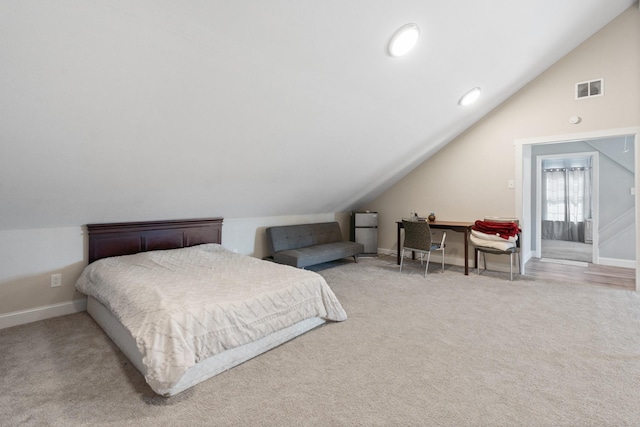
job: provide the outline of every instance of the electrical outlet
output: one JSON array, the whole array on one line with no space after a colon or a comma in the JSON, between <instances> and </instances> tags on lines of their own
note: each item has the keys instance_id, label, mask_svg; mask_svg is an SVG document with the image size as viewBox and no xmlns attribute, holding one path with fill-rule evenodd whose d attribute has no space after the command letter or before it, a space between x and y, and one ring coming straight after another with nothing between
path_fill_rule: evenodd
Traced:
<instances>
[{"instance_id":1,"label":"electrical outlet","mask_svg":"<svg viewBox=\"0 0 640 427\"><path fill-rule=\"evenodd\" d=\"M62 284L62 275L59 273L55 274L51 274L51 287L60 287Z\"/></svg>"}]
</instances>

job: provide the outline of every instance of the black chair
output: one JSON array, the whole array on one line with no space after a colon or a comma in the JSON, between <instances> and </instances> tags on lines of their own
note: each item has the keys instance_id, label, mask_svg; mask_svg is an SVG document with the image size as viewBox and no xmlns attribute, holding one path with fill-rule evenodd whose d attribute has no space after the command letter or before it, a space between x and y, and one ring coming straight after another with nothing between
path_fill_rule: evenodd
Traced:
<instances>
[{"instance_id":1,"label":"black chair","mask_svg":"<svg viewBox=\"0 0 640 427\"><path fill-rule=\"evenodd\" d=\"M415 221L403 220L404 236L404 240L401 251L400 273L402 271L405 249L411 251L420 253L420 257L421 265L423 265L424 254L427 253L427 261L424 276L426 277L429 265L430 255L432 251L442 251L442 270L444 273L444 250L445 246L446 232L442 232L442 238L440 242L433 242L432 237L432 233L428 222L424 221Z\"/></svg>"},{"instance_id":2,"label":"black chair","mask_svg":"<svg viewBox=\"0 0 640 427\"><path fill-rule=\"evenodd\" d=\"M480 254L482 253L484 264L484 270L487 270L486 263L486 253L497 255L510 255L510 280L513 281L513 263L514 255L516 256L518 265L518 273L521 274L520 252L521 244L521 231L517 235L517 239L515 243L515 246L505 250L484 246L478 245L475 240L472 240L474 243L477 255L476 261L478 276L480 273ZM514 223L519 226L519 221L515 219L485 218L484 221L489 222Z\"/></svg>"}]
</instances>

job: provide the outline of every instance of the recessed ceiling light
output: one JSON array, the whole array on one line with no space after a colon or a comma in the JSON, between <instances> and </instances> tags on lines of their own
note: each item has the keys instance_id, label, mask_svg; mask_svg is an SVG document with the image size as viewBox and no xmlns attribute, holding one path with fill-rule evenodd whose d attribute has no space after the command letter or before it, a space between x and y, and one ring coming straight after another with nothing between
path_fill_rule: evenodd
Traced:
<instances>
[{"instance_id":1,"label":"recessed ceiling light","mask_svg":"<svg viewBox=\"0 0 640 427\"><path fill-rule=\"evenodd\" d=\"M403 26L396 31L391 38L388 45L388 51L391 56L396 57L402 56L406 54L414 48L419 38L420 34L419 28L417 24L410 23Z\"/></svg>"},{"instance_id":2,"label":"recessed ceiling light","mask_svg":"<svg viewBox=\"0 0 640 427\"><path fill-rule=\"evenodd\" d=\"M459 105L463 106L467 106L471 104L476 101L479 97L481 93L481 88L479 87L475 87L466 93L461 97L459 101Z\"/></svg>"}]
</instances>

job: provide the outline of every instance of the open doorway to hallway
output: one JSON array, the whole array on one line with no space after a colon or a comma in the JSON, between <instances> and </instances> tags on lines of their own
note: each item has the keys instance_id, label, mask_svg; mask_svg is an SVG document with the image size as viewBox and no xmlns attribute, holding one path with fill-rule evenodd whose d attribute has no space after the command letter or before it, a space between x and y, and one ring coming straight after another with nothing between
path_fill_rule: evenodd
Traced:
<instances>
[{"instance_id":1,"label":"open doorway to hallway","mask_svg":"<svg viewBox=\"0 0 640 427\"><path fill-rule=\"evenodd\" d=\"M635 153L633 137L620 136L556 142L534 145L531 150L532 164L531 219L534 257L549 258L543 254L542 240L558 240L592 244L592 257L584 262L623 267L635 267ZM557 248L559 242L545 242L555 244L557 251L566 250L564 259L570 259L569 243Z\"/></svg>"},{"instance_id":2,"label":"open doorway to hallway","mask_svg":"<svg viewBox=\"0 0 640 427\"><path fill-rule=\"evenodd\" d=\"M536 191L536 203L539 208L536 216L538 244L540 248L540 259L544 262L553 262L562 264L598 262L594 253L593 236L594 212L598 212L598 197L593 197L598 194L599 171L598 167L599 151L580 153L576 152L550 155L538 155L536 171L537 178Z\"/></svg>"},{"instance_id":3,"label":"open doorway to hallway","mask_svg":"<svg viewBox=\"0 0 640 427\"><path fill-rule=\"evenodd\" d=\"M593 259L589 266L606 266L626 268L633 272L636 290L640 291L640 281L635 272L638 262L638 234L635 189L640 183L635 170L636 161L635 142L640 134L640 128L621 129L597 131L563 136L541 137L515 141L516 151L516 215L522 219L523 236L522 245L522 266L526 274L530 267L529 260L540 260L542 253L542 228L540 203L536 197L538 182L537 157L548 155L566 155L578 152L598 151L600 159L600 194L594 194L593 199L600 205L592 212L593 241Z\"/></svg>"}]
</instances>

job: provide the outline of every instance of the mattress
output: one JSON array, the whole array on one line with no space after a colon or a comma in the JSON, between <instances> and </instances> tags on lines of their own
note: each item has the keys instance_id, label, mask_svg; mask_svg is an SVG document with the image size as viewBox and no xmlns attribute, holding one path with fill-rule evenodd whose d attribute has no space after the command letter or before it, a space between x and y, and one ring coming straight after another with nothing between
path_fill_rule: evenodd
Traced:
<instances>
[{"instance_id":1,"label":"mattress","mask_svg":"<svg viewBox=\"0 0 640 427\"><path fill-rule=\"evenodd\" d=\"M314 317L302 321L255 341L226 351L210 357L196 364L186 371L174 386L166 390L163 395L168 397L179 393L203 381L230 369L325 323L325 319ZM137 347L136 341L122 324L110 313L108 309L94 298L89 296L87 304L87 311L144 377L147 371L142 361L142 356Z\"/></svg>"},{"instance_id":2,"label":"mattress","mask_svg":"<svg viewBox=\"0 0 640 427\"><path fill-rule=\"evenodd\" d=\"M346 319L346 313L324 279L316 273L256 259L228 251L218 244L207 244L187 248L147 252L131 255L101 259L87 266L76 284L77 289L94 299L91 311L98 321L103 310L117 321L116 326L109 324L114 335L118 335L118 323L130 337L137 350L133 351L123 344L123 351L145 376L146 381L156 393L163 395L174 394L197 381L186 376L200 377L190 369L217 355L231 355L226 352L253 343L257 349L267 349L285 339L277 337L274 345L260 340L310 319L340 321ZM251 357L231 354L233 365ZM315 320L303 324L302 331L318 325ZM284 337L297 333L295 326L291 331L282 333Z\"/></svg>"}]
</instances>

